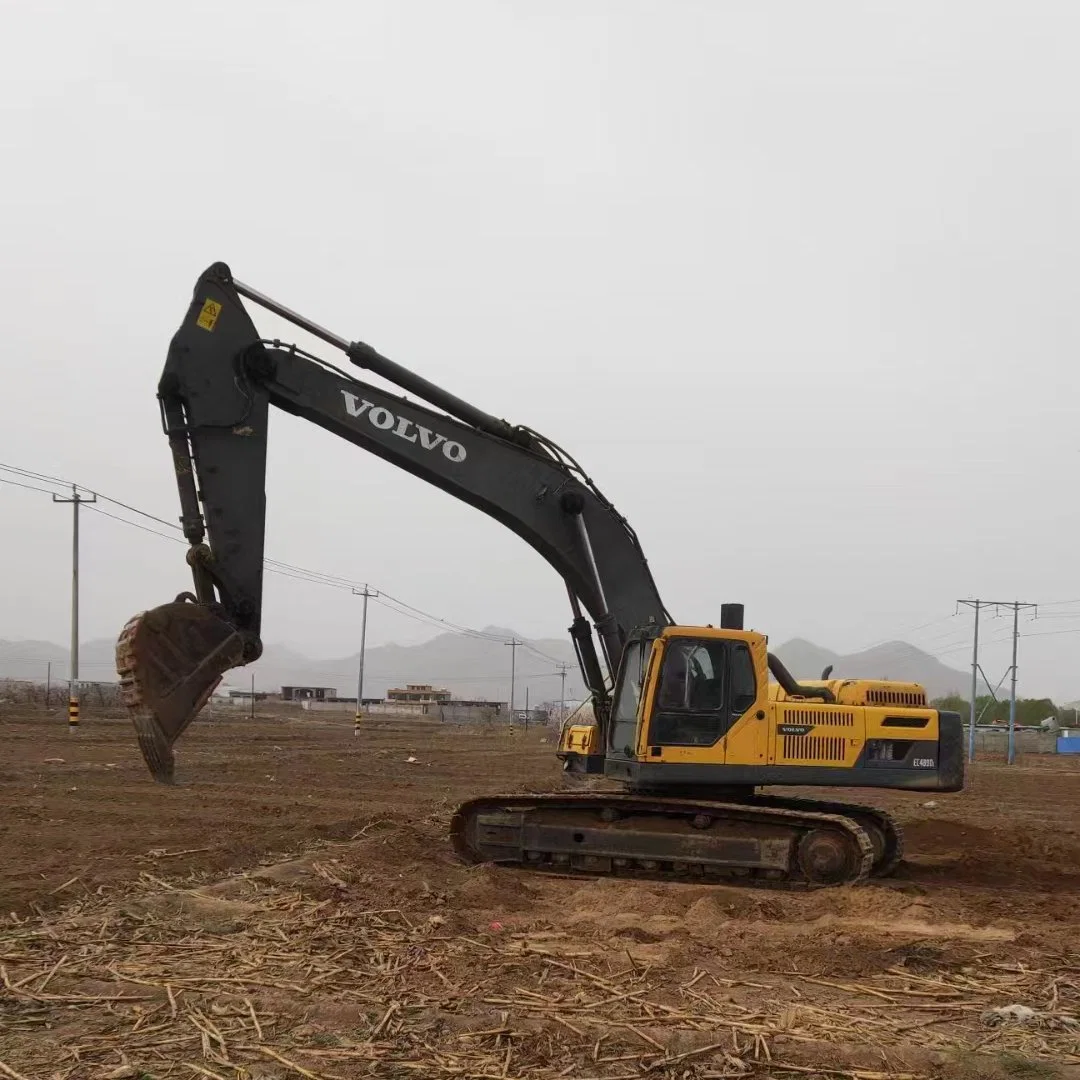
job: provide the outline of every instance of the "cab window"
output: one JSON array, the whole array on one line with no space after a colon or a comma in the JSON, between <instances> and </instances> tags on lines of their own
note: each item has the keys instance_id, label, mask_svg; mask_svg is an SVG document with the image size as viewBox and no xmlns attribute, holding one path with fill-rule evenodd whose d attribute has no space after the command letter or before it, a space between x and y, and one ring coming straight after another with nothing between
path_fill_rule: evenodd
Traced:
<instances>
[{"instance_id":1,"label":"cab window","mask_svg":"<svg viewBox=\"0 0 1080 1080\"><path fill-rule=\"evenodd\" d=\"M720 740L734 723L756 700L756 684L751 654L746 643L726 640L691 640L671 639L666 647L647 740L652 745L709 746Z\"/></svg>"},{"instance_id":2,"label":"cab window","mask_svg":"<svg viewBox=\"0 0 1080 1080\"><path fill-rule=\"evenodd\" d=\"M757 699L757 688L753 662L748 644L742 642L736 642L731 645L730 655L731 679L731 707L732 721L736 720L752 707Z\"/></svg>"}]
</instances>

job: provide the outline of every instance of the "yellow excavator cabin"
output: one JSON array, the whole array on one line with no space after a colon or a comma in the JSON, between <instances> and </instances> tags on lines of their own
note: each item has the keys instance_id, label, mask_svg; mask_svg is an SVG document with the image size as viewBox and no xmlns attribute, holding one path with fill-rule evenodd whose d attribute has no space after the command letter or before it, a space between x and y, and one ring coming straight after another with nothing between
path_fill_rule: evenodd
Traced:
<instances>
[{"instance_id":1,"label":"yellow excavator cabin","mask_svg":"<svg viewBox=\"0 0 1080 1080\"><path fill-rule=\"evenodd\" d=\"M568 772L602 774L640 790L673 792L795 784L950 791L963 788L962 728L959 715L930 708L924 688L916 683L837 679L798 683L768 650L766 635L744 629L673 625L639 634L627 644L616 682L608 724L570 720L563 729L557 753Z\"/></svg>"}]
</instances>

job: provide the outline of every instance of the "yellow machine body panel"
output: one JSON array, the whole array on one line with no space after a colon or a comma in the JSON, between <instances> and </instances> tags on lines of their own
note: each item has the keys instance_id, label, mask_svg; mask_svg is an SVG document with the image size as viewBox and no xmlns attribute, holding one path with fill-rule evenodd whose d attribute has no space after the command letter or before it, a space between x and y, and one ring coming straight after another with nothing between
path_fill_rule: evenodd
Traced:
<instances>
[{"instance_id":1,"label":"yellow machine body panel","mask_svg":"<svg viewBox=\"0 0 1080 1080\"><path fill-rule=\"evenodd\" d=\"M853 767L863 749L866 736L865 709L805 700L794 700L788 702L772 703L769 710L769 764Z\"/></svg>"},{"instance_id":2,"label":"yellow machine body panel","mask_svg":"<svg viewBox=\"0 0 1080 1080\"><path fill-rule=\"evenodd\" d=\"M564 728L560 736L559 751L573 753L587 756L604 752L600 743L599 726L594 722L587 724L573 724Z\"/></svg>"},{"instance_id":3,"label":"yellow machine body panel","mask_svg":"<svg viewBox=\"0 0 1080 1080\"><path fill-rule=\"evenodd\" d=\"M931 708L919 709L889 709L877 707L864 709L866 717L866 739L936 741L941 736L940 715L937 710Z\"/></svg>"},{"instance_id":4,"label":"yellow machine body panel","mask_svg":"<svg viewBox=\"0 0 1080 1080\"><path fill-rule=\"evenodd\" d=\"M797 681L769 656L766 636L753 631L710 627L670 626L629 645L614 692L606 746L603 724L568 721L560 737L559 756L575 771L598 772L629 783L633 789L670 788L753 787L781 784L888 787L922 790L956 790L962 779L959 718L950 714L947 734L939 711L928 706L925 688L916 683L847 679Z\"/></svg>"},{"instance_id":5,"label":"yellow machine body panel","mask_svg":"<svg viewBox=\"0 0 1080 1080\"><path fill-rule=\"evenodd\" d=\"M808 688L825 688L832 692L838 705L890 706L897 708L927 708L928 700L925 688L917 683L876 680L835 679L831 680L802 680L801 685ZM805 699L792 699L781 686L773 682L770 686L770 700L780 701Z\"/></svg>"}]
</instances>

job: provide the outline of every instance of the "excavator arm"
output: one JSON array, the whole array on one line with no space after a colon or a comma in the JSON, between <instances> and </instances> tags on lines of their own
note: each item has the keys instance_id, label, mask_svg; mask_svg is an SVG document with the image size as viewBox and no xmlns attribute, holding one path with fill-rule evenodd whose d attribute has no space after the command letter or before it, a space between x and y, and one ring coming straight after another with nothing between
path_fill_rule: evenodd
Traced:
<instances>
[{"instance_id":1,"label":"excavator arm","mask_svg":"<svg viewBox=\"0 0 1080 1080\"><path fill-rule=\"evenodd\" d=\"M543 436L485 413L391 361L364 343L346 341L234 279L227 264L215 263L200 276L185 318L172 338L157 394L172 456L195 591L132 619L121 634L116 653L122 692L134 718L142 752L156 780L172 780L174 744L229 668L253 662L261 653L266 456L270 406L301 417L431 483L498 520L537 550L565 581L574 618L570 633L602 729L606 727L610 689L628 634L636 628L671 623L634 532L572 459ZM434 408L366 383L295 346L259 336L244 299L273 312L345 353L350 363L378 375ZM603 671L586 612L596 629L607 674Z\"/></svg>"}]
</instances>

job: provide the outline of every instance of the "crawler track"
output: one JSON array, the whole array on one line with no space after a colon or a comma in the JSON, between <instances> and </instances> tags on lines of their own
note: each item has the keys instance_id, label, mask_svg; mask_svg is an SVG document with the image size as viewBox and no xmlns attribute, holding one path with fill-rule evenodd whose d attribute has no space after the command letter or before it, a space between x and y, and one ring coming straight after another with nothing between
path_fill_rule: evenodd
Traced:
<instances>
[{"instance_id":1,"label":"crawler track","mask_svg":"<svg viewBox=\"0 0 1080 1080\"><path fill-rule=\"evenodd\" d=\"M876 859L872 835L860 822L844 814L827 812L820 804L756 796L741 802L596 793L487 796L467 801L458 807L451 822L451 838L458 855L469 862L491 862L547 871L687 880L733 880L776 887L796 885L829 886L858 883L870 877ZM858 812L872 829L877 811L857 806Z\"/></svg>"}]
</instances>

